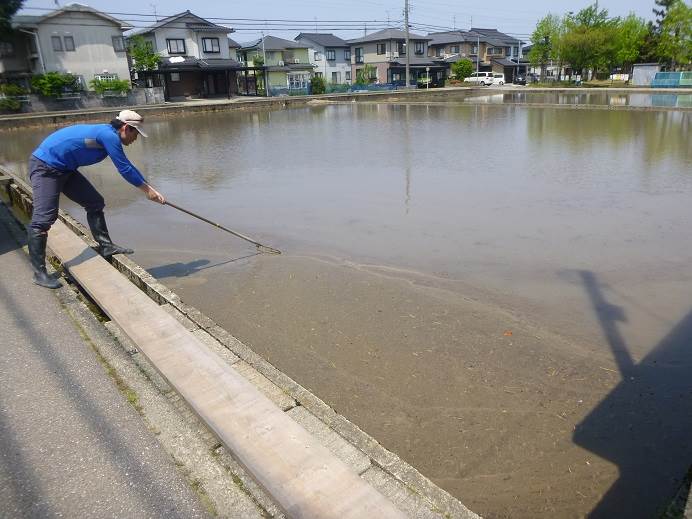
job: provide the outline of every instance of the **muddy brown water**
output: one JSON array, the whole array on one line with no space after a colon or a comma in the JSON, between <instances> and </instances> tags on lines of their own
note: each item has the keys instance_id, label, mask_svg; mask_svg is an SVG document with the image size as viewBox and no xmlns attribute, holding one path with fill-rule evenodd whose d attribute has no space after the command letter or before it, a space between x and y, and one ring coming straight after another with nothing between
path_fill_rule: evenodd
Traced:
<instances>
[{"instance_id":1,"label":"muddy brown water","mask_svg":"<svg viewBox=\"0 0 692 519\"><path fill-rule=\"evenodd\" d=\"M281 256L256 255L252 246L167 208L148 202L106 163L83 169L106 197L113 238L136 249L135 260L290 376L309 389L476 512L488 517L653 517L666 506L692 462L692 311L692 157L690 112L578 111L462 102L441 105L325 105L279 111L189 115L147 122L150 138L137 141L126 151L151 182L173 201L285 251ZM26 156L51 129L1 133L0 162L26 174ZM84 214L66 200L62 206L84 222Z\"/></svg>"}]
</instances>

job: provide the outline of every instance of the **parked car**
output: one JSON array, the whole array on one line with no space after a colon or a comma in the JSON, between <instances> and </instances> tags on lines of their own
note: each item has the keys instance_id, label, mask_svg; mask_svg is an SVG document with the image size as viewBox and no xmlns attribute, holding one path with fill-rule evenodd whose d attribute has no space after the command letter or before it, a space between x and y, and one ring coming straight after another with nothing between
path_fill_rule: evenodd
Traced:
<instances>
[{"instance_id":1,"label":"parked car","mask_svg":"<svg viewBox=\"0 0 692 519\"><path fill-rule=\"evenodd\" d=\"M514 77L513 83L515 84L522 85L526 85L527 79L525 74L519 74Z\"/></svg>"},{"instance_id":2,"label":"parked car","mask_svg":"<svg viewBox=\"0 0 692 519\"><path fill-rule=\"evenodd\" d=\"M484 86L493 84L494 80L492 72L474 72L470 76L465 78L463 82L475 83Z\"/></svg>"},{"instance_id":3,"label":"parked car","mask_svg":"<svg viewBox=\"0 0 692 519\"><path fill-rule=\"evenodd\" d=\"M505 79L504 74L500 73L493 73L493 84L501 86L505 84Z\"/></svg>"}]
</instances>

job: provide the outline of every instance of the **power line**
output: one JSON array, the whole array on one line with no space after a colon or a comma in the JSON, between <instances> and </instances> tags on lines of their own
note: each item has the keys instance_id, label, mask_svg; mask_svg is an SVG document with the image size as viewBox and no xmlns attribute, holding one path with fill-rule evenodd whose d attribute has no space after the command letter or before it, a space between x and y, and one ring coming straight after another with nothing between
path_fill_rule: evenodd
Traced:
<instances>
[{"instance_id":1,"label":"power line","mask_svg":"<svg viewBox=\"0 0 692 519\"><path fill-rule=\"evenodd\" d=\"M299 19L278 19L256 18L237 18L215 17L198 17L208 21L215 20L234 22L240 21L263 22L283 22L306 23L314 24L315 22L322 23L388 23L387 20L331 20ZM145 13L107 11L97 11L100 13L110 15L135 16L140 16L152 18L156 15ZM52 12L57 9L38 7L22 7L22 9L40 10ZM160 22L167 18L181 15L186 13L179 13L172 15L157 15ZM89 11L73 11L67 10L66 13L74 12L76 13Z\"/></svg>"}]
</instances>

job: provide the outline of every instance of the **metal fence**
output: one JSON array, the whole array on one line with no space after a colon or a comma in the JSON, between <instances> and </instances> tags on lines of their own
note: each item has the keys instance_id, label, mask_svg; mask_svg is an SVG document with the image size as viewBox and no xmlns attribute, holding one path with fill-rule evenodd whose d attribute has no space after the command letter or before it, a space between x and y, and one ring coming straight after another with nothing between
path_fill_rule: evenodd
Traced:
<instances>
[{"instance_id":1,"label":"metal fence","mask_svg":"<svg viewBox=\"0 0 692 519\"><path fill-rule=\"evenodd\" d=\"M329 84L325 85L325 93L329 94L334 93L350 93L367 92L390 91L404 88L403 82L394 83L374 84ZM297 89L295 88L291 89L287 87L277 87L273 86L269 88L269 95L273 97L313 95L311 87ZM416 86L412 82L412 87Z\"/></svg>"}]
</instances>

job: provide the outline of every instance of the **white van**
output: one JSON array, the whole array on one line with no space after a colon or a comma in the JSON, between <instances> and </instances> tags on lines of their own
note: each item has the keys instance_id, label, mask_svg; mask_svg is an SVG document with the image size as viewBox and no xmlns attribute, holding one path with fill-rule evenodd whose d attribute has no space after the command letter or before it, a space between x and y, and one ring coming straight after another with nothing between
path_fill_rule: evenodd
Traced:
<instances>
[{"instance_id":1,"label":"white van","mask_svg":"<svg viewBox=\"0 0 692 519\"><path fill-rule=\"evenodd\" d=\"M505 79L504 74L500 73L494 73L492 74L493 78L493 84L497 85L501 85L500 86L505 84Z\"/></svg>"},{"instance_id":2,"label":"white van","mask_svg":"<svg viewBox=\"0 0 692 519\"><path fill-rule=\"evenodd\" d=\"M474 72L468 77L464 79L464 82L475 83L484 86L493 84L494 80L492 72Z\"/></svg>"}]
</instances>

